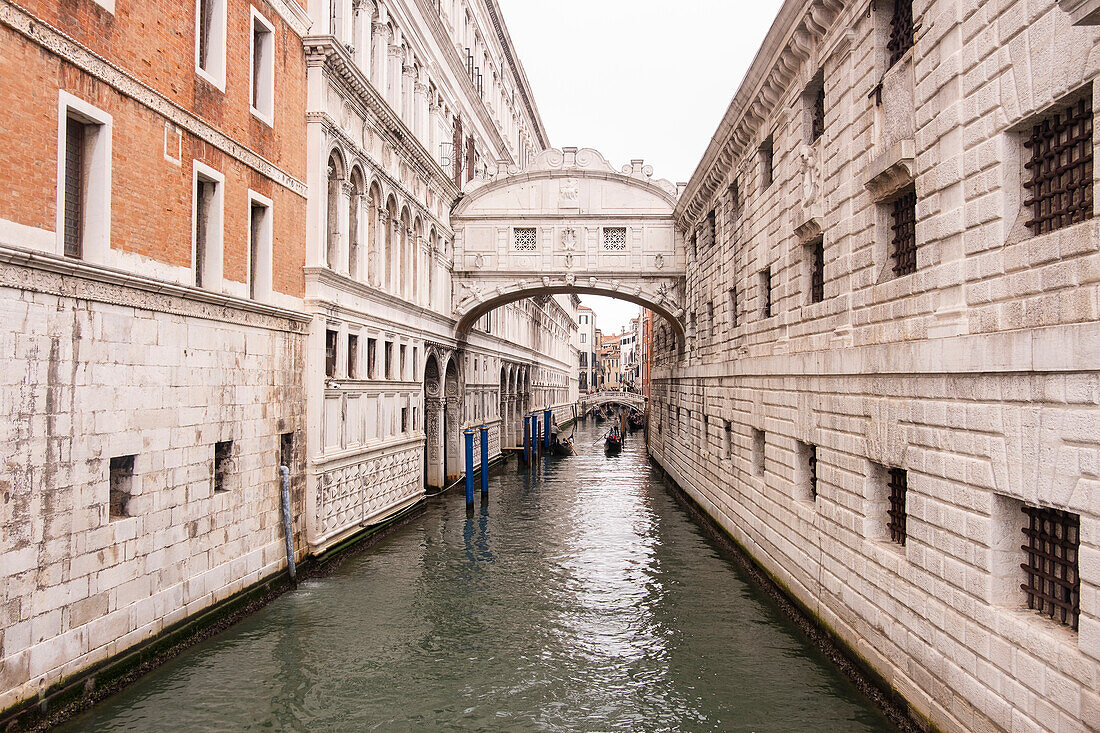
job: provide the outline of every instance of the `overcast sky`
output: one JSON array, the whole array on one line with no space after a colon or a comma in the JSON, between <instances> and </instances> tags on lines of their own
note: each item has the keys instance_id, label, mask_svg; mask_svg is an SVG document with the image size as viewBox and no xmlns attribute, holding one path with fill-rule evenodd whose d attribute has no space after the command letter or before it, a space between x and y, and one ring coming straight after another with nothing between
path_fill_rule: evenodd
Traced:
<instances>
[{"instance_id":1,"label":"overcast sky","mask_svg":"<svg viewBox=\"0 0 1100 733\"><path fill-rule=\"evenodd\" d=\"M529 80L552 146L594 147L617 169L634 158L643 158L655 168L654 177L688 181L781 5L778 0L499 0L512 39ZM637 312L637 305L582 295L583 301L597 312L597 325L607 333L622 329Z\"/></svg>"}]
</instances>

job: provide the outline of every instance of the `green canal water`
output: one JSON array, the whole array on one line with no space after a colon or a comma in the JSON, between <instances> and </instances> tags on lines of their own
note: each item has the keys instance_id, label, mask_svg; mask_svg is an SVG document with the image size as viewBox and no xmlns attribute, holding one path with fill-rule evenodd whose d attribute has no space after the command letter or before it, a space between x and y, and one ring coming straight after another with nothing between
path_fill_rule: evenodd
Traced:
<instances>
[{"instance_id":1,"label":"green canal water","mask_svg":"<svg viewBox=\"0 0 1100 733\"><path fill-rule=\"evenodd\" d=\"M514 459L491 478L489 497L468 514L461 491L431 500L425 512L324 577L309 580L245 620L194 647L64 726L69 731L757 731L893 731L879 711L746 579L721 546L708 537L668 491L659 474L647 464L640 434L628 437L623 454L609 458L595 441L599 426L577 428L578 457L545 460L535 475L517 469Z\"/></svg>"}]
</instances>

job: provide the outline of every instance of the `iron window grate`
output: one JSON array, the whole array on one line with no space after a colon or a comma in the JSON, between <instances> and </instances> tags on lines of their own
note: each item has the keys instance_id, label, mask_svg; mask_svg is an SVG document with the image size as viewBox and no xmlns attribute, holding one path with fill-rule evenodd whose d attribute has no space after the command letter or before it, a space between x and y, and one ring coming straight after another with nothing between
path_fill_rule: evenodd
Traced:
<instances>
[{"instance_id":1,"label":"iron window grate","mask_svg":"<svg viewBox=\"0 0 1100 733\"><path fill-rule=\"evenodd\" d=\"M1031 152L1030 159L1024 166L1031 176L1024 185L1028 193L1025 205L1031 208L1031 219L1026 223L1033 234L1042 234L1091 218L1093 214L1093 126L1092 100L1090 95L1075 104L1056 112L1034 125L1023 145Z\"/></svg>"},{"instance_id":2,"label":"iron window grate","mask_svg":"<svg viewBox=\"0 0 1100 733\"><path fill-rule=\"evenodd\" d=\"M64 207L64 255L77 258L82 257L84 210L83 212L84 184L83 178L85 139L85 125L71 117L66 119Z\"/></svg>"},{"instance_id":3,"label":"iron window grate","mask_svg":"<svg viewBox=\"0 0 1100 733\"><path fill-rule=\"evenodd\" d=\"M888 527L891 541L905 546L907 537L906 524L907 517L906 512L907 470L892 467L889 471L889 481L888 485L889 491Z\"/></svg>"},{"instance_id":4,"label":"iron window grate","mask_svg":"<svg viewBox=\"0 0 1100 733\"><path fill-rule=\"evenodd\" d=\"M808 448L809 485L811 500L816 501L818 491L817 490L817 446L810 444Z\"/></svg>"},{"instance_id":5,"label":"iron window grate","mask_svg":"<svg viewBox=\"0 0 1100 733\"><path fill-rule=\"evenodd\" d=\"M824 84L820 83L817 87L814 93L813 102L811 124L811 142L815 142L821 138L825 129L825 93Z\"/></svg>"},{"instance_id":6,"label":"iron window grate","mask_svg":"<svg viewBox=\"0 0 1100 733\"><path fill-rule=\"evenodd\" d=\"M914 44L915 31L912 4L912 0L895 0L894 9L891 19L890 28L890 35L888 43L889 63L891 67L901 59L904 55Z\"/></svg>"},{"instance_id":7,"label":"iron window grate","mask_svg":"<svg viewBox=\"0 0 1100 733\"><path fill-rule=\"evenodd\" d=\"M1028 580L1020 586L1027 596L1028 607L1076 630L1080 611L1080 582L1079 571L1080 515L1054 509L1024 506L1022 511L1028 518L1028 525L1022 529L1028 543L1021 546L1026 554L1027 562L1020 564Z\"/></svg>"},{"instance_id":8,"label":"iron window grate","mask_svg":"<svg viewBox=\"0 0 1100 733\"><path fill-rule=\"evenodd\" d=\"M769 267L761 272L761 285L763 302L762 307L763 315L765 318L773 316L772 291L772 275Z\"/></svg>"},{"instance_id":9,"label":"iron window grate","mask_svg":"<svg viewBox=\"0 0 1100 733\"><path fill-rule=\"evenodd\" d=\"M916 212L916 200L915 187L911 185L897 198L891 204L891 215L892 219L891 228L892 233L893 269L896 276L903 276L916 272L916 239L915 234Z\"/></svg>"},{"instance_id":10,"label":"iron window grate","mask_svg":"<svg viewBox=\"0 0 1100 733\"><path fill-rule=\"evenodd\" d=\"M824 247L823 238L819 238L811 245L811 302L815 303L824 301Z\"/></svg>"}]
</instances>

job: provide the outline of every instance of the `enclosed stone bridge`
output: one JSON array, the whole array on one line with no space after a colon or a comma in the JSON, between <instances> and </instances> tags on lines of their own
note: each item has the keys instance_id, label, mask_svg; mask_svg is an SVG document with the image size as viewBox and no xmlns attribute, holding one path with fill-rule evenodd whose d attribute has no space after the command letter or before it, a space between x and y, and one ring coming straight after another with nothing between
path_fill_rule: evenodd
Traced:
<instances>
[{"instance_id":1,"label":"enclosed stone bridge","mask_svg":"<svg viewBox=\"0 0 1100 733\"><path fill-rule=\"evenodd\" d=\"M647 399L640 394L622 391L603 391L581 396L579 401L581 410L586 411L594 407L606 404L618 404L627 406L639 411L645 411L647 406Z\"/></svg>"},{"instance_id":2,"label":"enclosed stone bridge","mask_svg":"<svg viewBox=\"0 0 1100 733\"><path fill-rule=\"evenodd\" d=\"M506 168L468 183L451 216L455 232L455 255L452 302L459 332L465 334L484 313L509 302L542 295L573 293L609 296L639 304L666 318L679 336L683 334L686 250L673 218L678 192L670 181L652 179L652 169L639 159L616 171L599 152L591 149L549 149L538 154L526 169Z\"/></svg>"}]
</instances>

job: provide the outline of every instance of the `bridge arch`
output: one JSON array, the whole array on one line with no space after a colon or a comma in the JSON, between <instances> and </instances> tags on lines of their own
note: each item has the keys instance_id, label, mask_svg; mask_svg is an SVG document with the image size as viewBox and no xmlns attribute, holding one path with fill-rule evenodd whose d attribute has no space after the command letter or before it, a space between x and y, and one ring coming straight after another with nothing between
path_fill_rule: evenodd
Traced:
<instances>
[{"instance_id":1,"label":"bridge arch","mask_svg":"<svg viewBox=\"0 0 1100 733\"><path fill-rule=\"evenodd\" d=\"M452 304L458 332L467 333L484 313L516 300L565 293L602 295L636 303L662 316L680 339L684 333L684 278L687 260L684 238L673 218L678 189L666 180L654 179L652 169L638 159L616 171L595 149L562 148L542 151L524 171L512 166L468 182L451 216L455 231Z\"/></svg>"}]
</instances>

